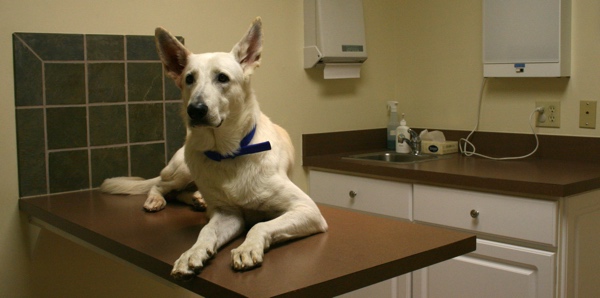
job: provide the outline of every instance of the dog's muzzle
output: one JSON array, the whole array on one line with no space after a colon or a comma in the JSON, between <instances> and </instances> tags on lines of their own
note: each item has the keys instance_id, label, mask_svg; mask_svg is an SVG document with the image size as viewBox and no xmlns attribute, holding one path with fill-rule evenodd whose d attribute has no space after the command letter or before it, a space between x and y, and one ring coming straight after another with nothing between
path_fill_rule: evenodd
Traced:
<instances>
[{"instance_id":1,"label":"dog's muzzle","mask_svg":"<svg viewBox=\"0 0 600 298\"><path fill-rule=\"evenodd\" d=\"M187 113L190 119L190 124L193 128L193 126L197 126L210 125L210 123L208 123L206 115L208 114L208 106L204 103L199 102L201 103L190 103L187 107Z\"/></svg>"},{"instance_id":2,"label":"dog's muzzle","mask_svg":"<svg viewBox=\"0 0 600 298\"><path fill-rule=\"evenodd\" d=\"M189 117L189 126L194 127L201 126L220 127L224 120L225 119L213 119L207 115L209 110L207 105L203 103L197 103L193 104L189 104L187 108L187 113ZM218 123L215 123L215 120L218 120Z\"/></svg>"},{"instance_id":3,"label":"dog's muzzle","mask_svg":"<svg viewBox=\"0 0 600 298\"><path fill-rule=\"evenodd\" d=\"M190 117L192 121L200 121L204 119L208 112L208 107L206 104L202 103L190 103L187 108L187 113L189 117Z\"/></svg>"}]
</instances>

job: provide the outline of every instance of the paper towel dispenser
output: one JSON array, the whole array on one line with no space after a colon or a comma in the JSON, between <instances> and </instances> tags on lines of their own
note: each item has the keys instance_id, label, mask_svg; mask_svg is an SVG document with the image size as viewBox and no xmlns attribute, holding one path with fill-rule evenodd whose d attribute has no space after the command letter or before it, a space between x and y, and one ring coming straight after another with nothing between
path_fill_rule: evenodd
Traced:
<instances>
[{"instance_id":1,"label":"paper towel dispenser","mask_svg":"<svg viewBox=\"0 0 600 298\"><path fill-rule=\"evenodd\" d=\"M367 59L367 51L365 39L365 32L362 0L304 0L304 37L305 41L304 52L304 68L311 68L320 63L325 64L326 79L328 69L333 71L329 74L338 75L336 78L359 77L361 64ZM353 77L351 73L352 69L356 72Z\"/></svg>"}]
</instances>

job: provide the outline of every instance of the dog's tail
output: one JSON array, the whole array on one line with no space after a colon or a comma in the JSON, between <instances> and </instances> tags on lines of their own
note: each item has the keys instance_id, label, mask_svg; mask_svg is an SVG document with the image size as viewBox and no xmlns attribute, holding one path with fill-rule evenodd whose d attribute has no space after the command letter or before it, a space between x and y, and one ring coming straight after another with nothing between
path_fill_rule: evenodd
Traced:
<instances>
[{"instance_id":1,"label":"dog's tail","mask_svg":"<svg viewBox=\"0 0 600 298\"><path fill-rule=\"evenodd\" d=\"M157 177L150 179L145 179L138 177L116 177L107 179L101 184L100 189L103 192L113 194L147 194L153 186L158 184L161 180L161 178Z\"/></svg>"}]
</instances>

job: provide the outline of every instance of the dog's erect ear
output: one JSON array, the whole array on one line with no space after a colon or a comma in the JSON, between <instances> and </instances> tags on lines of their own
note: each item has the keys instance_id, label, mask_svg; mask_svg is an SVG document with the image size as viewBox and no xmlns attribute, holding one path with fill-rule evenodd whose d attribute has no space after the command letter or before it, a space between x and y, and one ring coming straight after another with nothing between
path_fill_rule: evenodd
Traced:
<instances>
[{"instance_id":1,"label":"dog's erect ear","mask_svg":"<svg viewBox=\"0 0 600 298\"><path fill-rule=\"evenodd\" d=\"M169 76L174 79L175 82L180 89L182 87L182 83L181 79L183 70L187 64L187 58L191 53L176 38L163 28L159 27L155 29L155 39L158 53Z\"/></svg>"},{"instance_id":2,"label":"dog's erect ear","mask_svg":"<svg viewBox=\"0 0 600 298\"><path fill-rule=\"evenodd\" d=\"M262 46L262 22L260 17L256 17L247 33L233 48L231 52L242 67L245 75L251 74L254 69L260 65Z\"/></svg>"}]
</instances>

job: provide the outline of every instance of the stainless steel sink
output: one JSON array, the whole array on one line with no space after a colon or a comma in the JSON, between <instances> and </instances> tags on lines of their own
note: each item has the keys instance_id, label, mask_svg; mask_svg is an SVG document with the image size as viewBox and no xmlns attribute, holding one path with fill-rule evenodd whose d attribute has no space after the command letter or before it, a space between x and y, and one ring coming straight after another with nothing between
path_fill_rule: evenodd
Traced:
<instances>
[{"instance_id":1,"label":"stainless steel sink","mask_svg":"<svg viewBox=\"0 0 600 298\"><path fill-rule=\"evenodd\" d=\"M427 161L435 160L440 157L436 155L431 155L421 154L417 155L401 153L391 152L378 152L376 153L372 153L352 155L342 158L348 159L363 160L384 162L395 163L415 163Z\"/></svg>"}]
</instances>

